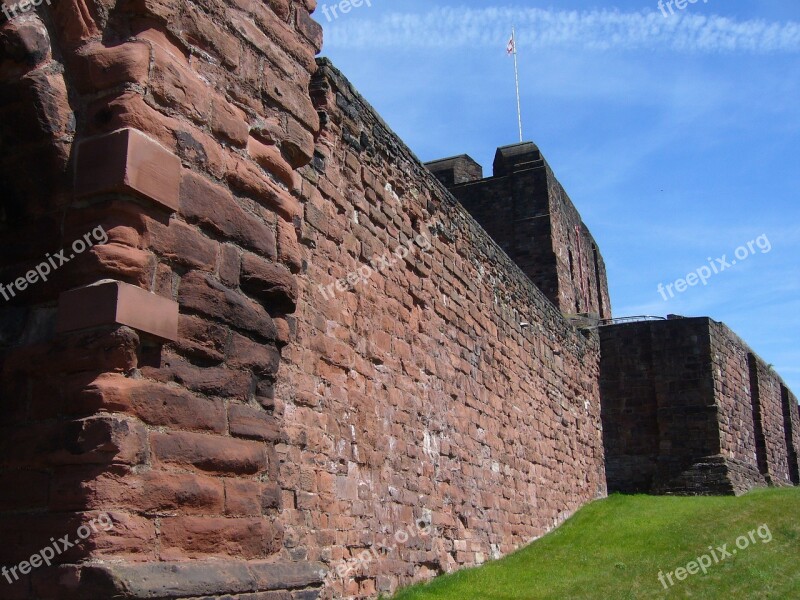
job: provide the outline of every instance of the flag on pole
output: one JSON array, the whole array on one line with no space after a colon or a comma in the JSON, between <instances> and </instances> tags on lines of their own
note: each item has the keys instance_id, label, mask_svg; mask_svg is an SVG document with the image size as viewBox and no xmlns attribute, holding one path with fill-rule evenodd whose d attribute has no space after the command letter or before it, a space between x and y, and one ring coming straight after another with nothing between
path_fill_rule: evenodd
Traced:
<instances>
[{"instance_id":1,"label":"flag on pole","mask_svg":"<svg viewBox=\"0 0 800 600\"><path fill-rule=\"evenodd\" d=\"M508 55L512 55L515 54L516 50L515 40L513 34L512 36L508 43L507 47L507 51Z\"/></svg>"}]
</instances>

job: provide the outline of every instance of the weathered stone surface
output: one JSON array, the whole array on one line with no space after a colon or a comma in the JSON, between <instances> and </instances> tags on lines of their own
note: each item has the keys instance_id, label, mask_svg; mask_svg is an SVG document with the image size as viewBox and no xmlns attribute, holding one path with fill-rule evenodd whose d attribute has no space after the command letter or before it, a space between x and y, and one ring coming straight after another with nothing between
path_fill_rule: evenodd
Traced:
<instances>
[{"instance_id":1,"label":"weathered stone surface","mask_svg":"<svg viewBox=\"0 0 800 600\"><path fill-rule=\"evenodd\" d=\"M3 421L0 483L9 490L0 500L0 536L11 541L0 551L2 564L18 564L56 534L104 512L112 515L116 528L98 532L58 559L61 565L39 570L3 592L3 597L80 599L213 597L246 600L291 600L296 587L296 566L287 563L286 588L261 589L244 558L275 561L284 550L284 527L277 512L282 502L276 446L285 441L274 387L284 347L292 329L286 315L296 307L302 256L297 236L287 236L285 224L302 215L296 170L311 161L318 118L307 90L314 66L314 26L294 15L314 7L289 0L250 3L136 0L113 7L103 0L65 0L43 21L36 14L3 27L1 138L11 152L0 164L4 182L0 274L15 278L101 225L108 238L0 312L0 392ZM58 334L56 302L60 294L79 287L117 291L129 283L145 296L127 305L117 292L101 301L74 302L73 318L62 317ZM262 89L265 63L271 63L287 78L279 99L297 114L265 104ZM175 301L172 327L149 327L146 317L159 316L147 300ZM267 270L249 269L242 289L242 255L249 253L248 267L263 259ZM321 576L308 583L313 591L321 588ZM270 314L280 315L280 332Z\"/></svg>"},{"instance_id":2,"label":"weathered stone surface","mask_svg":"<svg viewBox=\"0 0 800 600\"><path fill-rule=\"evenodd\" d=\"M0 66L3 211L0 215L0 283L8 282L102 224L109 240L0 308L0 505L0 564L18 564L47 543L107 512L116 527L99 532L0 594L10 599L299 600L390 596L398 587L511 552L606 492L599 397L599 344L596 335L576 330L561 312L608 310L603 263L578 215L546 164L531 166L529 146L501 149L495 178L477 186L492 194L513 194L512 206L470 207L489 230L501 219L494 242L327 61L314 62L321 30L310 18L317 0L58 0L45 11L5 25L0 36L4 59ZM693 413L672 404L662 414L667 435L693 432L682 457L703 452L699 460L656 465L671 476L667 485L701 494L710 485L736 494L760 476L779 484L796 480L800 419L794 396L764 366L723 335L710 335L720 376L711 379L691 330L661 344L679 349L667 362L675 371L668 382L698 405ZM61 292L97 283L133 285L175 304L173 336L96 320L91 330L56 333L56 302ZM410 535L388 558L362 566L354 578L324 577L338 566L402 530ZM524 220L545 206L554 216L543 230L520 225L517 231L553 240L533 247L507 230L509 209ZM480 178L474 163L453 174L453 185ZM725 400L714 415L703 403L707 386ZM629 466L640 477L654 466L648 456ZM638 425L650 423L646 396L639 404ZM632 343L644 370L646 343ZM150 314L143 301L132 312Z\"/></svg>"},{"instance_id":3,"label":"weathered stone surface","mask_svg":"<svg viewBox=\"0 0 800 600\"><path fill-rule=\"evenodd\" d=\"M247 143L247 150L249 155L258 163L263 167L273 173L284 184L291 187L294 181L294 174L292 166L286 162L281 154L280 149L273 145L267 145L250 136Z\"/></svg>"},{"instance_id":4,"label":"weathered stone surface","mask_svg":"<svg viewBox=\"0 0 800 600\"><path fill-rule=\"evenodd\" d=\"M5 427L0 445L4 455L0 459L0 465L15 468L38 468L49 465L100 464L104 465L119 464L133 465L144 463L148 455L146 431L141 424L135 421L116 417L100 416L71 422L55 424L50 423L14 430Z\"/></svg>"},{"instance_id":5,"label":"weathered stone surface","mask_svg":"<svg viewBox=\"0 0 800 600\"><path fill-rule=\"evenodd\" d=\"M254 474L267 469L265 448L261 443L233 439L218 436L179 432L161 433L156 432L150 434L153 455L156 460L162 463L194 468L204 471L225 474Z\"/></svg>"},{"instance_id":6,"label":"weathered stone surface","mask_svg":"<svg viewBox=\"0 0 800 600\"><path fill-rule=\"evenodd\" d=\"M782 382L748 346L724 325L706 318L688 319L677 318L672 320L624 324L601 328L603 421L609 490L632 493L739 494L764 484L788 485L800 478L793 457L792 403Z\"/></svg>"},{"instance_id":7,"label":"weathered stone surface","mask_svg":"<svg viewBox=\"0 0 800 600\"><path fill-rule=\"evenodd\" d=\"M186 597L209 598L235 598L239 600L279 600L280 596L258 593L262 590L275 589L269 586L275 583L284 582L291 588L301 587L297 583L305 581L319 586L324 575L323 565L316 563L275 563L268 566L258 562L207 560L188 562L167 562L152 564L137 564L129 563L75 566L68 565L38 572L34 580L34 589L43 597L52 597L53 592L68 600L106 600L112 597L121 597L139 600ZM269 574L269 579L264 581L265 573ZM59 581L61 585L53 585L53 581Z\"/></svg>"},{"instance_id":8,"label":"weathered stone surface","mask_svg":"<svg viewBox=\"0 0 800 600\"><path fill-rule=\"evenodd\" d=\"M233 142L239 145L243 145L247 143L249 132L249 126L246 120L246 114L241 110L222 100L216 100L212 105L212 126L216 132Z\"/></svg>"},{"instance_id":9,"label":"weathered stone surface","mask_svg":"<svg viewBox=\"0 0 800 600\"><path fill-rule=\"evenodd\" d=\"M163 363L159 368L149 367L141 369L144 375L157 381L177 383L196 393L213 396L246 400L252 392L253 380L253 375L248 372L221 367L200 367L193 365L177 356L164 352Z\"/></svg>"},{"instance_id":10,"label":"weathered stone surface","mask_svg":"<svg viewBox=\"0 0 800 600\"><path fill-rule=\"evenodd\" d=\"M216 364L221 363L224 359L224 351L230 331L226 327L207 321L200 317L182 314L179 318L179 337L174 346L182 353L190 358L195 357L201 360Z\"/></svg>"},{"instance_id":11,"label":"weathered stone surface","mask_svg":"<svg viewBox=\"0 0 800 600\"><path fill-rule=\"evenodd\" d=\"M250 568L256 578L259 589L265 590L302 588L317 584L321 581L326 571L324 565L310 562L294 563L257 563L250 563Z\"/></svg>"},{"instance_id":12,"label":"weathered stone surface","mask_svg":"<svg viewBox=\"0 0 800 600\"><path fill-rule=\"evenodd\" d=\"M235 154L229 154L227 165L227 180L230 185L266 208L275 212L288 221L300 216L303 208L297 199L266 177L259 167ZM273 153L265 151L258 154L261 164L281 179L287 179L286 165L282 164Z\"/></svg>"},{"instance_id":13,"label":"weathered stone surface","mask_svg":"<svg viewBox=\"0 0 800 600\"><path fill-rule=\"evenodd\" d=\"M129 598L144 599L155 599L175 597L190 597L241 593L255 590L255 581L244 562L194 562L192 563L161 563L142 565L115 565L92 567L83 567L81 578L87 578L90 582L101 581L106 590L124 594Z\"/></svg>"},{"instance_id":14,"label":"weathered stone surface","mask_svg":"<svg viewBox=\"0 0 800 600\"><path fill-rule=\"evenodd\" d=\"M138 417L147 425L168 427L187 430L224 432L226 428L225 408L222 403L195 396L176 386L168 386L148 381L131 379L115 374L107 374L97 378L81 395L80 399L83 410L105 410L111 412L122 412Z\"/></svg>"},{"instance_id":15,"label":"weathered stone surface","mask_svg":"<svg viewBox=\"0 0 800 600\"><path fill-rule=\"evenodd\" d=\"M218 243L203 236L199 230L180 221L171 218L167 227L151 218L146 221L147 233L144 242L159 255L174 264L185 266L190 269L194 269L212 272L216 266L219 247Z\"/></svg>"},{"instance_id":16,"label":"weathered stone surface","mask_svg":"<svg viewBox=\"0 0 800 600\"><path fill-rule=\"evenodd\" d=\"M247 212L238 205L229 191L194 174L187 173L183 179L181 189L181 212L189 222L194 223L215 233L229 238L264 255L274 258L276 254L275 237L271 230L253 214Z\"/></svg>"},{"instance_id":17,"label":"weathered stone surface","mask_svg":"<svg viewBox=\"0 0 800 600\"><path fill-rule=\"evenodd\" d=\"M191 272L182 278L178 299L181 306L220 320L240 330L253 333L265 340L274 340L276 336L275 324L263 308L239 293L226 287L209 275L201 272Z\"/></svg>"},{"instance_id":18,"label":"weathered stone surface","mask_svg":"<svg viewBox=\"0 0 800 600\"><path fill-rule=\"evenodd\" d=\"M150 48L146 44L138 42L129 42L113 46L106 46L99 42L90 42L79 50L74 57L75 74L74 81L79 90L85 93L103 90L124 84L146 85L149 76L150 56Z\"/></svg>"},{"instance_id":19,"label":"weathered stone surface","mask_svg":"<svg viewBox=\"0 0 800 600\"><path fill-rule=\"evenodd\" d=\"M266 261L251 253L245 253L242 260L240 281L243 290L277 312L285 314L292 314L296 308L298 290L296 281L289 269L282 265Z\"/></svg>"},{"instance_id":20,"label":"weathered stone surface","mask_svg":"<svg viewBox=\"0 0 800 600\"><path fill-rule=\"evenodd\" d=\"M223 483L216 478L202 474L169 472L153 469L144 471L131 469L127 467L118 467L110 470L82 466L59 469L52 478L51 502L53 509L70 510L93 510L115 508L129 508L145 513L174 513L178 511L183 514L221 514L225 503L225 493Z\"/></svg>"},{"instance_id":21,"label":"weathered stone surface","mask_svg":"<svg viewBox=\"0 0 800 600\"><path fill-rule=\"evenodd\" d=\"M201 559L212 556L248 559L256 559L273 554L276 550L274 543L277 534L269 521L260 518L197 517L199 516L166 518L161 521L161 530L162 558L169 560Z\"/></svg>"},{"instance_id":22,"label":"weathered stone surface","mask_svg":"<svg viewBox=\"0 0 800 600\"><path fill-rule=\"evenodd\" d=\"M226 352L226 364L230 367L236 369L246 369L262 377L271 377L277 373L280 363L280 351L272 344L259 343L236 333L232 333L229 339L229 343Z\"/></svg>"},{"instance_id":23,"label":"weathered stone surface","mask_svg":"<svg viewBox=\"0 0 800 600\"><path fill-rule=\"evenodd\" d=\"M231 404L229 408L229 421L231 434L238 437L254 439L270 442L281 441L281 433L276 419L261 409L243 405Z\"/></svg>"},{"instance_id":24,"label":"weathered stone surface","mask_svg":"<svg viewBox=\"0 0 800 600\"><path fill-rule=\"evenodd\" d=\"M277 244L278 258L280 262L288 266L294 275L302 269L302 256L298 240L297 232L293 223L290 223L283 220L278 220L277 225Z\"/></svg>"}]
</instances>

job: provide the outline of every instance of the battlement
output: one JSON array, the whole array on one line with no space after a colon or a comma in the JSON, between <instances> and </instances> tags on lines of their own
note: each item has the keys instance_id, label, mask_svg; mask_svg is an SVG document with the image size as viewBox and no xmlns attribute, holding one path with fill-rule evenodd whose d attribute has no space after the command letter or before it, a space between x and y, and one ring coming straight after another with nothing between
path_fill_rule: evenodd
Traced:
<instances>
[{"instance_id":1,"label":"battlement","mask_svg":"<svg viewBox=\"0 0 800 600\"><path fill-rule=\"evenodd\" d=\"M450 187L464 183L469 183L483 179L483 167L466 154L458 156L442 159L426 163L426 167L435 175L444 186Z\"/></svg>"},{"instance_id":2,"label":"battlement","mask_svg":"<svg viewBox=\"0 0 800 600\"><path fill-rule=\"evenodd\" d=\"M495 157L493 165L493 177L503 177L511 175L518 172L543 166L543 158L537 146L531 142L523 142L525 143L513 144L498 148Z\"/></svg>"}]
</instances>

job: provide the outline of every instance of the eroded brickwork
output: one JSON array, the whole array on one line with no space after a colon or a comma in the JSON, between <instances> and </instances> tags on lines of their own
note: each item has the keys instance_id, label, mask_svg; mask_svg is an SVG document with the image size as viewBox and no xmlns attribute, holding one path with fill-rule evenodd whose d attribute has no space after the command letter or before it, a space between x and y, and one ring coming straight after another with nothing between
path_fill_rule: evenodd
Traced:
<instances>
[{"instance_id":1,"label":"eroded brickwork","mask_svg":"<svg viewBox=\"0 0 800 600\"><path fill-rule=\"evenodd\" d=\"M300 258L297 228L303 212L297 169L311 160L320 123L308 90L322 31L308 16L316 2L273 0L265 3L168 0L61 0L5 23L0 31L0 71L2 162L2 283L20 281L15 295L0 305L2 336L1 440L0 563L12 570L0 584L0 598L76 599L221 597L254 600L310 599L318 595L325 567L291 555L280 516L283 494L277 448L286 438L274 391L281 351L292 335ZM75 542L79 526L107 513L113 523L53 558L53 566L21 564L61 535ZM30 270L93 230L107 237L51 272L46 282L23 279Z\"/></svg>"},{"instance_id":2,"label":"eroded brickwork","mask_svg":"<svg viewBox=\"0 0 800 600\"><path fill-rule=\"evenodd\" d=\"M782 381L772 369L760 359L756 359L755 375L760 406L761 426L764 441L765 463L767 468L765 475L768 482L774 485L784 485L790 483L791 479L789 470L790 454L790 449L787 445L785 416L781 391Z\"/></svg>"},{"instance_id":3,"label":"eroded brickwork","mask_svg":"<svg viewBox=\"0 0 800 600\"><path fill-rule=\"evenodd\" d=\"M744 341L722 324L711 321L712 349L715 365L715 383L720 413L722 454L748 469L756 469L771 485L791 485L794 477L790 465L795 452L790 409L785 401L789 399L788 390L779 375L747 346Z\"/></svg>"},{"instance_id":4,"label":"eroded brickwork","mask_svg":"<svg viewBox=\"0 0 800 600\"><path fill-rule=\"evenodd\" d=\"M315 0L253 2L216 0L60 0L0 26L0 257L0 416L0 560L14 579L0 580L0 597L15 600L139 598L245 600L310 600L337 596L371 598L402 585L507 553L553 528L585 503L606 493L600 413L600 343L596 335L573 328L561 313L584 312L610 317L603 262L577 212L542 159L531 167L528 146L501 148L493 179L519 200L511 209L527 229L496 236L515 264L389 129L331 65L315 63L322 32L310 17ZM738 490L750 481L732 482L731 455L747 457L749 438L734 435L747 411L737 405L722 409L731 432L722 445L717 433L714 386L700 339L688 323L658 344L642 339L628 372L647 364L639 380L660 403L658 409L618 386L625 399L620 422L655 428L677 451L654 456L653 440L626 439L634 459L627 465L644 481L650 470L698 491L712 475ZM763 398L764 467L774 481L792 477L792 456L780 457L800 435L794 397L762 367L755 388ZM74 541L82 526L88 535L43 566L22 563L63 535ZM453 171L453 185L480 179L480 166L466 161ZM431 530L401 542L391 535L413 527ZM85 529L107 515L113 527Z\"/></svg>"},{"instance_id":5,"label":"eroded brickwork","mask_svg":"<svg viewBox=\"0 0 800 600\"><path fill-rule=\"evenodd\" d=\"M3 598L238 598L250 600L306 600L322 594L370 597L397 586L504 554L551 529L583 504L605 494L599 415L598 342L573 328L329 66L310 84L322 35L308 15L315 3L275 0L265 3L64 0L48 10L14 19L2 27L2 56L3 282L20 280L19 293L2 306L2 483L0 563L20 565L57 535L75 535L82 525L107 514L114 527L97 530L47 566L16 566ZM430 525L431 535L410 542L355 574L322 578L338 562L375 545L379 535L417 524ZM377 254L406 244L405 262L380 269L360 290L321 289ZM90 230L105 236L39 282L23 283L29 270Z\"/></svg>"},{"instance_id":6,"label":"eroded brickwork","mask_svg":"<svg viewBox=\"0 0 800 600\"><path fill-rule=\"evenodd\" d=\"M795 395L789 389L782 385L783 404L785 419L787 445L790 449L789 467L791 480L794 485L800 485L800 406Z\"/></svg>"},{"instance_id":7,"label":"eroded brickwork","mask_svg":"<svg viewBox=\"0 0 800 600\"><path fill-rule=\"evenodd\" d=\"M313 94L325 122L313 165L303 169L304 187L311 189L302 235L309 269L301 278L296 340L286 348L278 397L284 399L287 439L282 480L297 493L284 504L285 524L297 554L336 566L369 549L398 530L420 522L432 524L432 535L407 542L344 575L329 578L331 593L366 598L418 580L505 554L554 527L582 504L605 493L599 418L598 343L569 326L554 307L530 282L332 67L326 64L314 81ZM330 285L368 265L374 255L410 246L411 254L343 292Z\"/></svg>"}]
</instances>

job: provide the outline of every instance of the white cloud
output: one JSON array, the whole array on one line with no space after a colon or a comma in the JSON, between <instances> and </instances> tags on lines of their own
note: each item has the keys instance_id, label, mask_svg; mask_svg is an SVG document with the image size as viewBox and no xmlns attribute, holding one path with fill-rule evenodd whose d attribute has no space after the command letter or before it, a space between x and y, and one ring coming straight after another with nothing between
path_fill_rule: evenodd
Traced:
<instances>
[{"instance_id":1,"label":"white cloud","mask_svg":"<svg viewBox=\"0 0 800 600\"><path fill-rule=\"evenodd\" d=\"M666 18L657 10L641 12L622 12L615 10L566 11L538 9L487 8L477 9L441 7L419 14L394 12L381 17L339 19L326 28L326 43L327 47L372 48L397 46L423 48L495 47L504 52L512 22L517 26L519 47L533 49L558 48L580 48L593 51L618 50L666 49L687 53L794 53L800 51L800 23L792 21L780 23L757 20L738 20L714 15L707 17L687 12Z\"/></svg>"}]
</instances>

